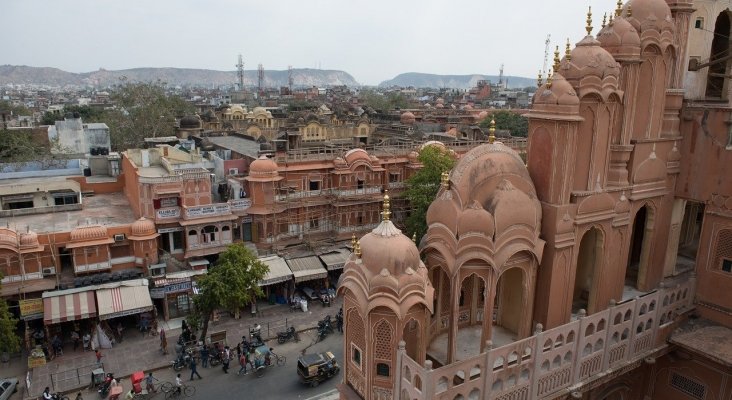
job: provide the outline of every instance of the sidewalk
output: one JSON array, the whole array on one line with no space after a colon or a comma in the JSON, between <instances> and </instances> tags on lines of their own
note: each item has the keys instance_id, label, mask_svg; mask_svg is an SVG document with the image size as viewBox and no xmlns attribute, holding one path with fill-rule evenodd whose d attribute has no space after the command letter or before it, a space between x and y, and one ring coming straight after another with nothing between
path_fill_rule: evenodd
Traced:
<instances>
[{"instance_id":1,"label":"sidewalk","mask_svg":"<svg viewBox=\"0 0 732 400\"><path fill-rule=\"evenodd\" d=\"M237 320L230 318L228 314L222 315L219 321L209 323L208 333L226 330L228 345L234 345L240 341L242 336L248 336L249 327L259 323L262 327L262 336L265 340L275 338L278 331L284 331L286 322L288 326L295 326L298 331L314 328L319 320L329 314L333 319L342 305L342 298L335 299L330 307L324 307L318 302L310 302L307 312L298 311L292 312L288 305L261 305L258 316L253 317L247 313L242 313L241 318ZM174 357L174 344L180 334L181 318L158 324L166 330L169 354L163 356L159 350L159 336L142 336L139 332L133 331L126 332L124 340L110 349L102 350L103 356L102 361L105 372L112 372L117 377L126 377L139 370L149 371L169 367ZM91 370L96 366L96 359L93 352L74 351L68 348L65 354L32 371L30 391L24 394L25 398L40 396L47 385L55 392L63 392L74 391L79 388L88 386L91 378ZM21 382L19 392L22 393L25 380L25 366L27 359L27 354L22 359L13 359L13 364L23 367L21 371L14 370L8 374L3 363L2 376L17 376Z\"/></svg>"}]
</instances>

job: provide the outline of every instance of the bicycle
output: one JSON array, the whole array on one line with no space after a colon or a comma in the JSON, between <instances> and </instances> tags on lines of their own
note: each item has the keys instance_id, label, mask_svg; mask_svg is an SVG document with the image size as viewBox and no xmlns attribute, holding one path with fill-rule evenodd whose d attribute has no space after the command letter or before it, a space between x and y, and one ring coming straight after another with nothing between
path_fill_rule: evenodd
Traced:
<instances>
[{"instance_id":1,"label":"bicycle","mask_svg":"<svg viewBox=\"0 0 732 400\"><path fill-rule=\"evenodd\" d=\"M195 395L195 386L190 386L183 384L182 385L179 390L171 384L169 390L165 392L165 399L180 398L181 396L186 397L191 397Z\"/></svg>"}]
</instances>

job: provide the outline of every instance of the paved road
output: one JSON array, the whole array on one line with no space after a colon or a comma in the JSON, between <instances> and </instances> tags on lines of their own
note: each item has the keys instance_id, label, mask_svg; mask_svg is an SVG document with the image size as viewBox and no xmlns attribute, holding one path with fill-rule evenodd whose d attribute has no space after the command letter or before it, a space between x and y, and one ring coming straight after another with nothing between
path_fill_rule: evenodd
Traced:
<instances>
[{"instance_id":1,"label":"paved road","mask_svg":"<svg viewBox=\"0 0 732 400\"><path fill-rule=\"evenodd\" d=\"M343 336L337 332L328 336L323 342L314 343L314 330L301 334L301 341L297 343L291 342L279 346L275 341L269 343L276 353L287 357L287 365L268 368L263 377L258 378L252 374L237 377L238 363L231 362L229 374L223 374L221 367L205 369L199 368L202 379L196 378L193 382L189 382L190 374L188 368L180 372L186 386L191 384L196 387L196 395L188 399L194 400L201 399L254 399L258 400L275 399L307 399L333 391L342 378L342 372L337 376L322 383L317 388L311 388L300 383L296 372L297 359L303 349L307 347L307 353L331 351L336 357L339 364L343 364ZM164 369L153 374L162 381L174 381L175 376L172 369ZM153 400L163 400L163 395L156 395ZM130 381L125 380L123 384L125 388L129 388Z\"/></svg>"}]
</instances>

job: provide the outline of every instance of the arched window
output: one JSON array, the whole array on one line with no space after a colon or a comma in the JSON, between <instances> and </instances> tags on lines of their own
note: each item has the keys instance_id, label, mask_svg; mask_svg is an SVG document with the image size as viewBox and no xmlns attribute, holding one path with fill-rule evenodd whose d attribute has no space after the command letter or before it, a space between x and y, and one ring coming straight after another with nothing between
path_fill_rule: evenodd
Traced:
<instances>
[{"instance_id":1,"label":"arched window","mask_svg":"<svg viewBox=\"0 0 732 400\"><path fill-rule=\"evenodd\" d=\"M709 59L710 66L708 66L706 91L705 96L708 98L723 98L726 93L727 80L726 76L728 68L729 62L727 58L730 54L730 19L727 11L723 11L718 16L716 20Z\"/></svg>"}]
</instances>

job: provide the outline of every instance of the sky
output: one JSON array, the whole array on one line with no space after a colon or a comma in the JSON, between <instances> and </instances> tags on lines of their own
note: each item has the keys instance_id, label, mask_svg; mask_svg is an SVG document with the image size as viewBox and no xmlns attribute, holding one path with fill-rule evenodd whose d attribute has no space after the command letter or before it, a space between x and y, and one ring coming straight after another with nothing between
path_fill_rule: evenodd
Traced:
<instances>
[{"instance_id":1,"label":"sky","mask_svg":"<svg viewBox=\"0 0 732 400\"><path fill-rule=\"evenodd\" d=\"M3 40L0 52L0 64L53 67L72 72L89 72L101 68L112 70L142 67L171 67L234 70L238 55L243 54L245 69L255 69L260 62L266 70L284 70L289 67L345 70L361 84L373 85L405 72L444 74L497 74L502 63L506 75L534 77L543 65L546 35L551 35L552 47L559 44L563 53L567 37L573 45L585 36L587 7L592 5L594 33L599 30L603 14L616 8L614 0L419 0L259 0L3 0L0 17Z\"/></svg>"}]
</instances>

